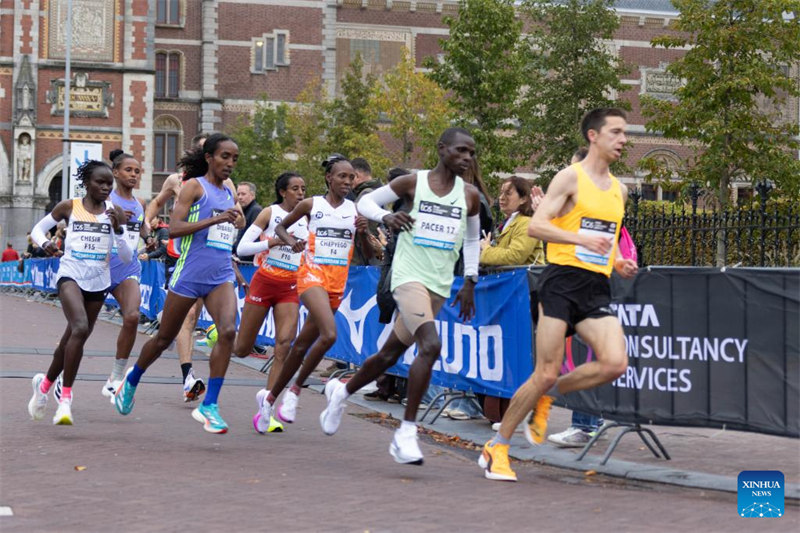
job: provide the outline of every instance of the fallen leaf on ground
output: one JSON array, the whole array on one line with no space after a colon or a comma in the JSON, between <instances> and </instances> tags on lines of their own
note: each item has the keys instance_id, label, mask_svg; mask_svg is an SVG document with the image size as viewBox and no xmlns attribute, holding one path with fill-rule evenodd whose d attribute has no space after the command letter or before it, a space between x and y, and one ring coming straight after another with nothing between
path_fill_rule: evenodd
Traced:
<instances>
[{"instance_id":1,"label":"fallen leaf on ground","mask_svg":"<svg viewBox=\"0 0 800 533\"><path fill-rule=\"evenodd\" d=\"M85 466L76 466L73 468L77 471L83 471L87 469L87 467Z\"/></svg>"}]
</instances>

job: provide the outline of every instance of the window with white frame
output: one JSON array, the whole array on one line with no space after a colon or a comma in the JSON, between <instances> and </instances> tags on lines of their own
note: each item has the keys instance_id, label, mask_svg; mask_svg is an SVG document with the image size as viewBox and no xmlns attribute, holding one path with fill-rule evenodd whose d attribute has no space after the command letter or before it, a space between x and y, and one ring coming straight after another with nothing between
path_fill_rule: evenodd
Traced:
<instances>
[{"instance_id":1,"label":"window with white frame","mask_svg":"<svg viewBox=\"0 0 800 533\"><path fill-rule=\"evenodd\" d=\"M180 8L181 0L157 0L156 9L157 18L156 20L157 24L172 25L178 25L181 23L180 18Z\"/></svg>"},{"instance_id":2,"label":"window with white frame","mask_svg":"<svg viewBox=\"0 0 800 533\"><path fill-rule=\"evenodd\" d=\"M156 56L155 97L168 97L173 98L178 97L180 82L180 54L177 52L157 52Z\"/></svg>"},{"instance_id":3,"label":"window with white frame","mask_svg":"<svg viewBox=\"0 0 800 533\"><path fill-rule=\"evenodd\" d=\"M282 66L287 66L289 62L288 43L289 35L288 31L275 30L271 33L263 35L253 39L252 68L252 72L261 73L272 70L276 70Z\"/></svg>"},{"instance_id":4,"label":"window with white frame","mask_svg":"<svg viewBox=\"0 0 800 533\"><path fill-rule=\"evenodd\" d=\"M159 116L154 122L153 134L154 144L154 166L153 170L155 174L168 174L176 172L181 150L182 126L178 120L170 116Z\"/></svg>"}]
</instances>

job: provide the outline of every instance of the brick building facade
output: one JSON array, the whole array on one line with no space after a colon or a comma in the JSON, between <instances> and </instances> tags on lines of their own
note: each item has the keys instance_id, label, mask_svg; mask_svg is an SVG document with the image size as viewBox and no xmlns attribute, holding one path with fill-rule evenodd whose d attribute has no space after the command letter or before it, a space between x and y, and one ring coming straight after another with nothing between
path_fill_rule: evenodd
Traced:
<instances>
[{"instance_id":1,"label":"brick building facade","mask_svg":"<svg viewBox=\"0 0 800 533\"><path fill-rule=\"evenodd\" d=\"M424 58L440 53L439 40L448 36L442 17L457 14L457 1L439 0L73 0L73 16L71 140L101 143L103 155L119 147L137 157L144 167L139 196L149 198L173 169L182 151L197 132L221 130L249 114L258 98L265 94L272 101L296 101L298 95L314 78L321 77L330 93L356 53L361 53L369 72L380 73L392 67L408 47L420 66ZM0 227L19 245L37 218L60 197L62 139L66 0L0 0ZM622 96L631 102L632 162L654 151L666 164L679 166L688 153L685 147L645 133L638 95L645 92L668 96L677 83L664 73L664 66L683 52L651 49L650 39L665 32L668 24L677 16L668 0L618 1L621 26L611 48L632 66L626 83L629 88Z\"/></svg>"}]
</instances>

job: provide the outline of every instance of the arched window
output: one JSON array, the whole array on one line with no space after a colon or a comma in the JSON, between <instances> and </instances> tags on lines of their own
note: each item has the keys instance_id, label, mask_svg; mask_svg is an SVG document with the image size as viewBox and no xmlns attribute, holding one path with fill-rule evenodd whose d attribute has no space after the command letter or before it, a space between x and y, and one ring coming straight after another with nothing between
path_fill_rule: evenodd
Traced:
<instances>
[{"instance_id":1,"label":"arched window","mask_svg":"<svg viewBox=\"0 0 800 533\"><path fill-rule=\"evenodd\" d=\"M167 175L176 171L182 144L182 127L180 123L176 118L167 115L163 115L156 118L154 124L154 173Z\"/></svg>"}]
</instances>

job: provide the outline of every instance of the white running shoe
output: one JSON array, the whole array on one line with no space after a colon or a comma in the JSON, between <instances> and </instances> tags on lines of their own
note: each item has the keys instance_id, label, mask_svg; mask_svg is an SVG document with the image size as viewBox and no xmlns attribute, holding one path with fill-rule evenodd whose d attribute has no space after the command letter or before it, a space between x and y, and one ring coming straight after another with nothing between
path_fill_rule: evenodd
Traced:
<instances>
[{"instance_id":1,"label":"white running shoe","mask_svg":"<svg viewBox=\"0 0 800 533\"><path fill-rule=\"evenodd\" d=\"M184 402L190 402L198 399L204 393L206 388L203 380L199 378L195 378L194 375L193 370L190 370L183 384L183 394Z\"/></svg>"},{"instance_id":2,"label":"white running shoe","mask_svg":"<svg viewBox=\"0 0 800 533\"><path fill-rule=\"evenodd\" d=\"M58 407L53 420L53 425L73 425L73 419L71 411L71 400L64 399L58 403Z\"/></svg>"},{"instance_id":3,"label":"white running shoe","mask_svg":"<svg viewBox=\"0 0 800 533\"><path fill-rule=\"evenodd\" d=\"M413 432L407 431L400 427L395 431L393 440L390 446L390 452L397 463L406 464L423 465L424 458L418 444L417 432L415 426Z\"/></svg>"},{"instance_id":4,"label":"white running shoe","mask_svg":"<svg viewBox=\"0 0 800 533\"><path fill-rule=\"evenodd\" d=\"M41 373L37 373L32 379L32 384L33 394L28 406L28 412L32 420L41 420L44 416L48 399L48 395L41 392L41 383L45 378L45 374Z\"/></svg>"},{"instance_id":5,"label":"white running shoe","mask_svg":"<svg viewBox=\"0 0 800 533\"><path fill-rule=\"evenodd\" d=\"M288 390L283 396L281 404L278 408L276 413L279 419L288 423L293 423L296 417L296 413L299 400L299 396L290 390Z\"/></svg>"},{"instance_id":6,"label":"white running shoe","mask_svg":"<svg viewBox=\"0 0 800 533\"><path fill-rule=\"evenodd\" d=\"M258 433L263 434L267 432L274 432L276 431L271 424L271 420L273 407L267 400L269 393L266 389L260 389L256 395L256 399L258 407L258 411L253 418L253 424L254 428ZM281 425L280 432L283 429Z\"/></svg>"},{"instance_id":7,"label":"white running shoe","mask_svg":"<svg viewBox=\"0 0 800 533\"><path fill-rule=\"evenodd\" d=\"M327 382L324 390L327 401L327 406L320 415L320 422L323 432L328 435L334 435L338 429L345 407L345 403L339 399L343 396L339 393L346 385L337 379L332 379Z\"/></svg>"},{"instance_id":8,"label":"white running shoe","mask_svg":"<svg viewBox=\"0 0 800 533\"><path fill-rule=\"evenodd\" d=\"M109 398L111 404L113 404L115 395L117 390L122 383L122 380L114 381L110 378L108 378L101 391L103 396Z\"/></svg>"},{"instance_id":9,"label":"white running shoe","mask_svg":"<svg viewBox=\"0 0 800 533\"><path fill-rule=\"evenodd\" d=\"M597 431L588 432L578 428L571 427L562 432L548 436L548 441L558 447L565 448L571 447L574 448L583 448L597 433Z\"/></svg>"}]
</instances>

